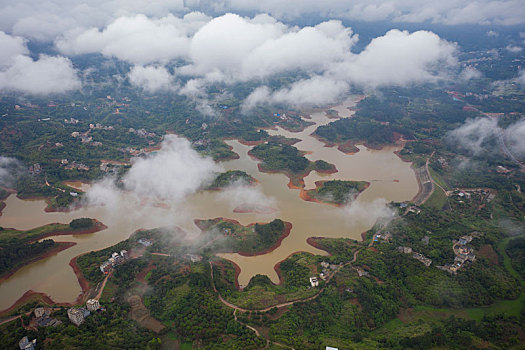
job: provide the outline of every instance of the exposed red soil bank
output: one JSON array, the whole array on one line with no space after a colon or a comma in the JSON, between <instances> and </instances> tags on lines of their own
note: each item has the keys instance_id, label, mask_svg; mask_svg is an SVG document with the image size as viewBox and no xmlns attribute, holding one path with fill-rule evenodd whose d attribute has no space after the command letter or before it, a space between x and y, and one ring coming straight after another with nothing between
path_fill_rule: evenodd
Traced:
<instances>
[{"instance_id":1,"label":"exposed red soil bank","mask_svg":"<svg viewBox=\"0 0 525 350\"><path fill-rule=\"evenodd\" d=\"M78 296L76 301L77 303L85 298L86 294L89 290L89 283L85 277L83 275L77 263L77 258L81 256L82 255L80 255L71 259L69 264L72 268L77 278L82 290L81 294Z\"/></svg>"}]
</instances>

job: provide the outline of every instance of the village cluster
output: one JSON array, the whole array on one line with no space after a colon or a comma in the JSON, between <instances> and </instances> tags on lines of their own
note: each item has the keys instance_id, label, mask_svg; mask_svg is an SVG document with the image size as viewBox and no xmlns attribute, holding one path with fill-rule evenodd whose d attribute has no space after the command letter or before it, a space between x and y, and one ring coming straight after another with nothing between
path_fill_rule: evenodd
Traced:
<instances>
[{"instance_id":1,"label":"village cluster","mask_svg":"<svg viewBox=\"0 0 525 350\"><path fill-rule=\"evenodd\" d=\"M453 240L453 250L455 255L454 262L450 264L446 264L443 266L436 266L440 269L448 272L452 274L456 274L458 269L459 269L467 263L475 262L476 256L474 253L474 249L468 245L474 237L471 235L466 235L457 240Z\"/></svg>"},{"instance_id":2,"label":"village cluster","mask_svg":"<svg viewBox=\"0 0 525 350\"><path fill-rule=\"evenodd\" d=\"M125 250L121 250L120 254L116 252L112 253L111 257L100 265L100 269L102 273L107 274L112 271L115 267L123 263L129 259L129 255L127 251Z\"/></svg>"},{"instance_id":3,"label":"village cluster","mask_svg":"<svg viewBox=\"0 0 525 350\"><path fill-rule=\"evenodd\" d=\"M86 307L76 307L67 309L67 314L70 322L79 327L91 313L104 310L97 299L89 299L86 303ZM44 307L40 307L33 310L34 317L31 320L27 328L30 329L36 330L40 327L55 327L63 323L61 321L55 318L51 317L51 313L57 309L55 309ZM36 350L37 339L30 340L26 335L19 342L19 346L20 350Z\"/></svg>"}]
</instances>

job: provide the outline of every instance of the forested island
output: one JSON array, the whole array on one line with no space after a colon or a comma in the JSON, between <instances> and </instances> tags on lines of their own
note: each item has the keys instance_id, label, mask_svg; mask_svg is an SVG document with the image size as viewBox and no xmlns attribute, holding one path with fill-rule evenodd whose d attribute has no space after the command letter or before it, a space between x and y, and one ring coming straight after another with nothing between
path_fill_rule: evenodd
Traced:
<instances>
[{"instance_id":1,"label":"forested island","mask_svg":"<svg viewBox=\"0 0 525 350\"><path fill-rule=\"evenodd\" d=\"M342 205L352 201L363 191L369 186L369 183L365 181L353 181L331 180L329 181L317 181L315 189L305 191L305 196L306 200L318 201L338 205Z\"/></svg>"},{"instance_id":2,"label":"forested island","mask_svg":"<svg viewBox=\"0 0 525 350\"><path fill-rule=\"evenodd\" d=\"M320 160L314 162L310 161L295 147L287 144L275 142L269 142L255 146L250 150L249 154L263 161L259 166L259 170L267 172L281 172L289 177L292 185L302 187L301 183L303 178L311 171L315 170L319 172L332 173L337 171L334 165L327 163L326 161Z\"/></svg>"},{"instance_id":3,"label":"forested island","mask_svg":"<svg viewBox=\"0 0 525 350\"><path fill-rule=\"evenodd\" d=\"M229 186L234 185L251 185L255 184L257 180L243 171L239 170L230 170L223 173L218 174L209 186L208 189L212 190L216 190L223 189Z\"/></svg>"}]
</instances>

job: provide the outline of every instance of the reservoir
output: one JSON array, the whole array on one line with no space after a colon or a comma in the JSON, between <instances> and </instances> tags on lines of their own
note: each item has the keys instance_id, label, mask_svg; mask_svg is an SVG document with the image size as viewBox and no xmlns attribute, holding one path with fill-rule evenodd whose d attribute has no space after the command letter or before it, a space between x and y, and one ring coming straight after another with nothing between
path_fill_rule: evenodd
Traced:
<instances>
[{"instance_id":1,"label":"reservoir","mask_svg":"<svg viewBox=\"0 0 525 350\"><path fill-rule=\"evenodd\" d=\"M322 110L310 114L313 124L297 134L279 128L267 131L272 135L280 135L301 139L294 147L309 153L305 156L312 161L321 159L335 165L338 171L333 174L319 174L314 171L305 178L305 188L310 189L315 187L315 181L336 179L345 180L367 181L371 184L350 206L341 208L302 200L299 196L300 190L288 188L289 179L285 175L263 173L258 170L256 161L247 154L251 148L234 140L227 142L241 158L220 163L224 170L243 170L260 181L255 190L264 202L277 210L269 214L234 213L233 209L239 204L219 191L202 191L188 197L183 202L165 203L161 206L147 205L123 194L118 207L88 207L65 213L45 213L46 202L42 200L20 200L13 194L5 201L6 205L0 217L0 226L25 230L55 222L68 223L75 218L84 217L97 218L109 228L96 233L78 236L59 236L49 237L59 242L76 242L76 245L55 255L23 267L0 285L0 310L8 308L28 290L45 293L57 302L73 302L82 290L69 264L70 259L81 254L113 245L127 238L137 229L177 226L185 230L189 240L198 239L200 232L192 220L222 217L234 219L245 225L254 222L268 222L276 218L291 222L293 226L290 234L277 249L269 253L248 258L237 254L219 254L224 258L229 259L240 267L239 285L246 285L254 274L265 274L275 283L279 282L274 266L294 252L303 251L319 254L327 254L307 244L307 238L314 236L361 239L361 233L371 228L378 218L390 214L384 204L393 201L399 202L412 199L418 191L418 184L410 163L404 162L394 153L401 147L386 147L380 150L372 150L360 145L357 153L350 155L342 153L335 147L328 147L310 135L319 126L332 122ZM348 108L354 106L358 99L351 98L335 108L341 117L351 117L352 113ZM76 188L82 184L74 184Z\"/></svg>"}]
</instances>

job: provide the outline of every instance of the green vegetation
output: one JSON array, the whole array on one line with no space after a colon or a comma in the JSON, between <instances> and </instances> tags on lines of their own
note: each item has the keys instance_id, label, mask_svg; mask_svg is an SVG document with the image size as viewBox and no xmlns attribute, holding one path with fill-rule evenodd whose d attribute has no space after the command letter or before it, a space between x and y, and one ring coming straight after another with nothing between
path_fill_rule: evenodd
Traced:
<instances>
[{"instance_id":1,"label":"green vegetation","mask_svg":"<svg viewBox=\"0 0 525 350\"><path fill-rule=\"evenodd\" d=\"M52 234L56 232L70 230L70 226L65 224L49 224L43 226L25 231L8 228L0 228L0 244L19 243L23 243L31 241L36 240L41 237Z\"/></svg>"},{"instance_id":2,"label":"green vegetation","mask_svg":"<svg viewBox=\"0 0 525 350\"><path fill-rule=\"evenodd\" d=\"M103 280L105 276L100 270L100 266L104 261L108 260L113 252L119 252L122 250L130 250L132 245L132 240L130 238L115 245L111 247L97 251L92 252L79 256L76 261L79 268L84 276L90 283L94 284L99 282Z\"/></svg>"},{"instance_id":3,"label":"green vegetation","mask_svg":"<svg viewBox=\"0 0 525 350\"><path fill-rule=\"evenodd\" d=\"M212 292L208 261L192 264L183 269L184 265L183 261L166 259L165 263L161 263L152 272L149 282L152 291L145 297L145 304L151 311L153 316L160 320L184 342L191 341L200 343L202 348L211 349L255 349L264 348L266 342L261 338L257 338L253 332L234 320L232 310L222 304Z\"/></svg>"},{"instance_id":4,"label":"green vegetation","mask_svg":"<svg viewBox=\"0 0 525 350\"><path fill-rule=\"evenodd\" d=\"M9 192L5 190L6 189L0 187L0 200L4 200L5 199L9 196Z\"/></svg>"},{"instance_id":5,"label":"green vegetation","mask_svg":"<svg viewBox=\"0 0 525 350\"><path fill-rule=\"evenodd\" d=\"M253 184L256 180L245 172L238 170L230 170L223 173L218 174L208 188L211 189L219 189L224 188L234 183L240 183L246 185Z\"/></svg>"},{"instance_id":6,"label":"green vegetation","mask_svg":"<svg viewBox=\"0 0 525 350\"><path fill-rule=\"evenodd\" d=\"M195 146L195 149L204 155L212 157L216 161L220 161L238 158L238 155L232 151L230 147L223 141L219 139L212 139L214 140L209 140L206 144Z\"/></svg>"},{"instance_id":7,"label":"green vegetation","mask_svg":"<svg viewBox=\"0 0 525 350\"><path fill-rule=\"evenodd\" d=\"M293 174L297 174L306 172L309 165L309 161L301 153L297 148L289 145L277 143L266 143L255 146L250 152L250 154L262 160L263 162L261 166L263 170L272 171L276 171L280 170Z\"/></svg>"},{"instance_id":8,"label":"green vegetation","mask_svg":"<svg viewBox=\"0 0 525 350\"><path fill-rule=\"evenodd\" d=\"M431 196L428 199L425 203L425 206L436 209L436 210L440 210L444 207L447 202L447 197L443 190L437 186L435 186Z\"/></svg>"},{"instance_id":9,"label":"green vegetation","mask_svg":"<svg viewBox=\"0 0 525 350\"><path fill-rule=\"evenodd\" d=\"M226 251L240 252L250 254L261 252L268 249L277 243L277 242L285 232L285 224L281 219L276 219L269 223L265 224L256 223L255 225L246 227L234 221L217 219L205 220L199 222L199 227L203 230L208 232L212 237L210 243L206 245L207 251L219 252Z\"/></svg>"},{"instance_id":10,"label":"green vegetation","mask_svg":"<svg viewBox=\"0 0 525 350\"><path fill-rule=\"evenodd\" d=\"M45 344L45 349L113 349L117 348L138 349L160 349L160 347L151 347L147 345L154 337L153 333L143 328L128 318L129 305L119 302L104 303L105 311L91 314L79 328L70 323L67 314L67 308L62 308L50 315L63 323L56 327L42 327L35 331L22 328L19 320L0 326L0 342L4 348L14 349L18 347L18 343L22 337L27 335L31 339L37 339L37 348L41 348Z\"/></svg>"},{"instance_id":11,"label":"green vegetation","mask_svg":"<svg viewBox=\"0 0 525 350\"><path fill-rule=\"evenodd\" d=\"M94 226L95 222L95 221L89 218L79 218L71 221L69 225L71 228L77 230L90 228Z\"/></svg>"},{"instance_id":12,"label":"green vegetation","mask_svg":"<svg viewBox=\"0 0 525 350\"><path fill-rule=\"evenodd\" d=\"M314 133L328 142L334 142L338 143L346 141L352 141L352 143L365 143L365 145L372 147L378 147L395 143L396 139L396 133L406 135L411 138L409 131L402 128L388 125L384 125L378 122L372 121L368 118L364 117L354 117L341 119L324 126L320 126Z\"/></svg>"},{"instance_id":13,"label":"green vegetation","mask_svg":"<svg viewBox=\"0 0 525 350\"><path fill-rule=\"evenodd\" d=\"M255 310L269 307L283 302L307 298L316 294L320 289L310 287L309 277L315 275L314 271L316 270L319 262L319 258L307 253L297 253L289 257L284 261L279 264L279 271L283 282L275 286L267 276L259 275L253 276L247 286L241 291L236 288L235 279L235 268L231 262L224 260L214 263L214 283L221 296L230 302L241 307Z\"/></svg>"},{"instance_id":14,"label":"green vegetation","mask_svg":"<svg viewBox=\"0 0 525 350\"><path fill-rule=\"evenodd\" d=\"M92 286L104 278L98 267L115 251L135 249L145 255L120 265L108 280L101 299L107 311L93 314L79 329L70 324L63 308L52 315L63 321L62 326L35 331L22 328L19 320L0 326L0 345L15 349L21 336L37 337L39 345L50 349L91 348L159 348L166 337L145 330L129 318L128 294L141 295L148 310L166 326L165 336L182 344L182 349L267 349L266 338L301 349L321 349L328 345L346 349L424 349L523 348L525 319L524 294L525 239L519 236L525 211L525 181L519 165L503 156L497 138L490 138L482 144L486 151L475 153L447 140L447 133L482 112L505 113L497 118L501 127L523 120L523 92L515 85L504 89L501 84L490 84L491 79L514 79L520 60L499 49L500 58L482 59L472 52L462 53L462 60L474 59L485 78L463 82L382 89L359 102L354 118L337 120L318 128L315 135L330 143L344 143L346 149L360 142L375 148L394 143L401 137L409 140L399 155L420 167L429 159L432 178L452 194L448 198L439 187L419 211L407 213L398 205L400 217L383 227L378 224L367 233L391 233L391 237L370 247L347 239L315 238L315 245L330 253L329 257L297 252L278 264L281 283L275 286L267 276L255 275L243 290L236 288L236 268L231 262L217 258L214 253L234 250L254 254L273 246L286 230L281 220L246 227L224 218L199 222L207 234L202 243L185 247L178 232L142 231L115 246L79 257L77 263ZM309 170L332 172L335 167L322 160L311 162L293 145L297 140L271 135L261 129L278 125L291 130L302 130L309 122L300 118L297 111L284 110L282 106L258 106L246 115L241 115L241 102L254 90L253 81L226 86L218 83L208 88L211 115L200 115L193 100L173 94L147 95L123 83L118 92L101 82L115 73L111 67L101 76L94 76L87 93L55 96L52 104L44 97L3 96L0 102L0 154L18 158L25 167L39 163L41 171L23 171L14 186L21 198L47 197L51 208L60 209L76 203L62 181L70 179L99 179L107 173L99 167L103 159L128 162L135 152L148 153L148 147L157 146L167 130L187 138L197 151L218 161L238 157L223 140L231 138L260 143L250 153L262 161L262 170L285 172L296 186ZM88 219L81 219L68 225L50 225L26 231L0 229L0 273L6 272L57 245L53 242L28 243L45 234L63 230L88 228ZM329 181L310 193L312 197L344 203L350 193L363 191L365 182ZM436 268L454 262L453 242L468 233L476 237L469 245L477 259L464 265L454 274ZM236 171L219 174L210 187L219 188L238 180L254 181L246 173ZM266 85L274 92L302 78L298 73L269 78ZM84 55L75 59L75 66L84 67L94 63L109 68L101 55ZM324 271L338 271L318 287L310 287L308 278ZM399 253L398 246L405 246L433 260L428 268L410 254ZM213 287L229 302L254 311L236 314L218 299ZM297 299L303 302L266 312L255 311ZM140 236L152 239L154 244L147 248L135 243ZM75 132L86 134L103 147L81 141ZM110 172L121 178L129 166L115 166ZM87 165L78 169L64 166L62 159ZM202 261L191 262L188 253L200 254ZM258 328L260 338L243 324ZM112 129L88 127L97 122ZM8 194L0 188L0 200ZM470 193L459 197L459 189ZM121 73L130 67L118 66ZM152 255L160 251L170 256ZM62 121L74 117L78 122Z\"/></svg>"},{"instance_id":15,"label":"green vegetation","mask_svg":"<svg viewBox=\"0 0 525 350\"><path fill-rule=\"evenodd\" d=\"M512 267L515 270L520 274L521 278L525 278L525 237L518 237L510 240L507 245L505 251L508 255L511 261Z\"/></svg>"},{"instance_id":16,"label":"green vegetation","mask_svg":"<svg viewBox=\"0 0 525 350\"><path fill-rule=\"evenodd\" d=\"M262 171L275 171L282 172L289 176L292 182L297 186L300 181L309 171L314 170L322 172L331 172L335 171L335 166L326 162L321 160L314 162L309 161L303 154L303 153L293 146L283 143L273 142L273 141L255 146L249 153L249 154L263 161L260 166Z\"/></svg>"},{"instance_id":17,"label":"green vegetation","mask_svg":"<svg viewBox=\"0 0 525 350\"><path fill-rule=\"evenodd\" d=\"M330 181L322 181L316 182L316 189L307 191L307 193L310 197L330 203L339 204L343 204L351 200L368 187L368 182L364 181L350 181L332 180Z\"/></svg>"},{"instance_id":18,"label":"green vegetation","mask_svg":"<svg viewBox=\"0 0 525 350\"><path fill-rule=\"evenodd\" d=\"M49 224L30 230L24 231L7 228L0 228L0 245L3 249L0 249L0 275L1 275L18 268L42 256L46 253L57 247L57 243L50 239L47 239L40 242L37 241L39 238L66 231L71 231L72 226L63 224ZM92 219L79 219L86 224L92 225ZM80 225L79 227L74 229L81 229Z\"/></svg>"},{"instance_id":19,"label":"green vegetation","mask_svg":"<svg viewBox=\"0 0 525 350\"><path fill-rule=\"evenodd\" d=\"M47 239L40 242L36 242L24 244L11 243L11 244L2 245L2 249L0 249L0 276L6 273L24 265L31 260L54 248L56 244L52 239Z\"/></svg>"}]
</instances>

